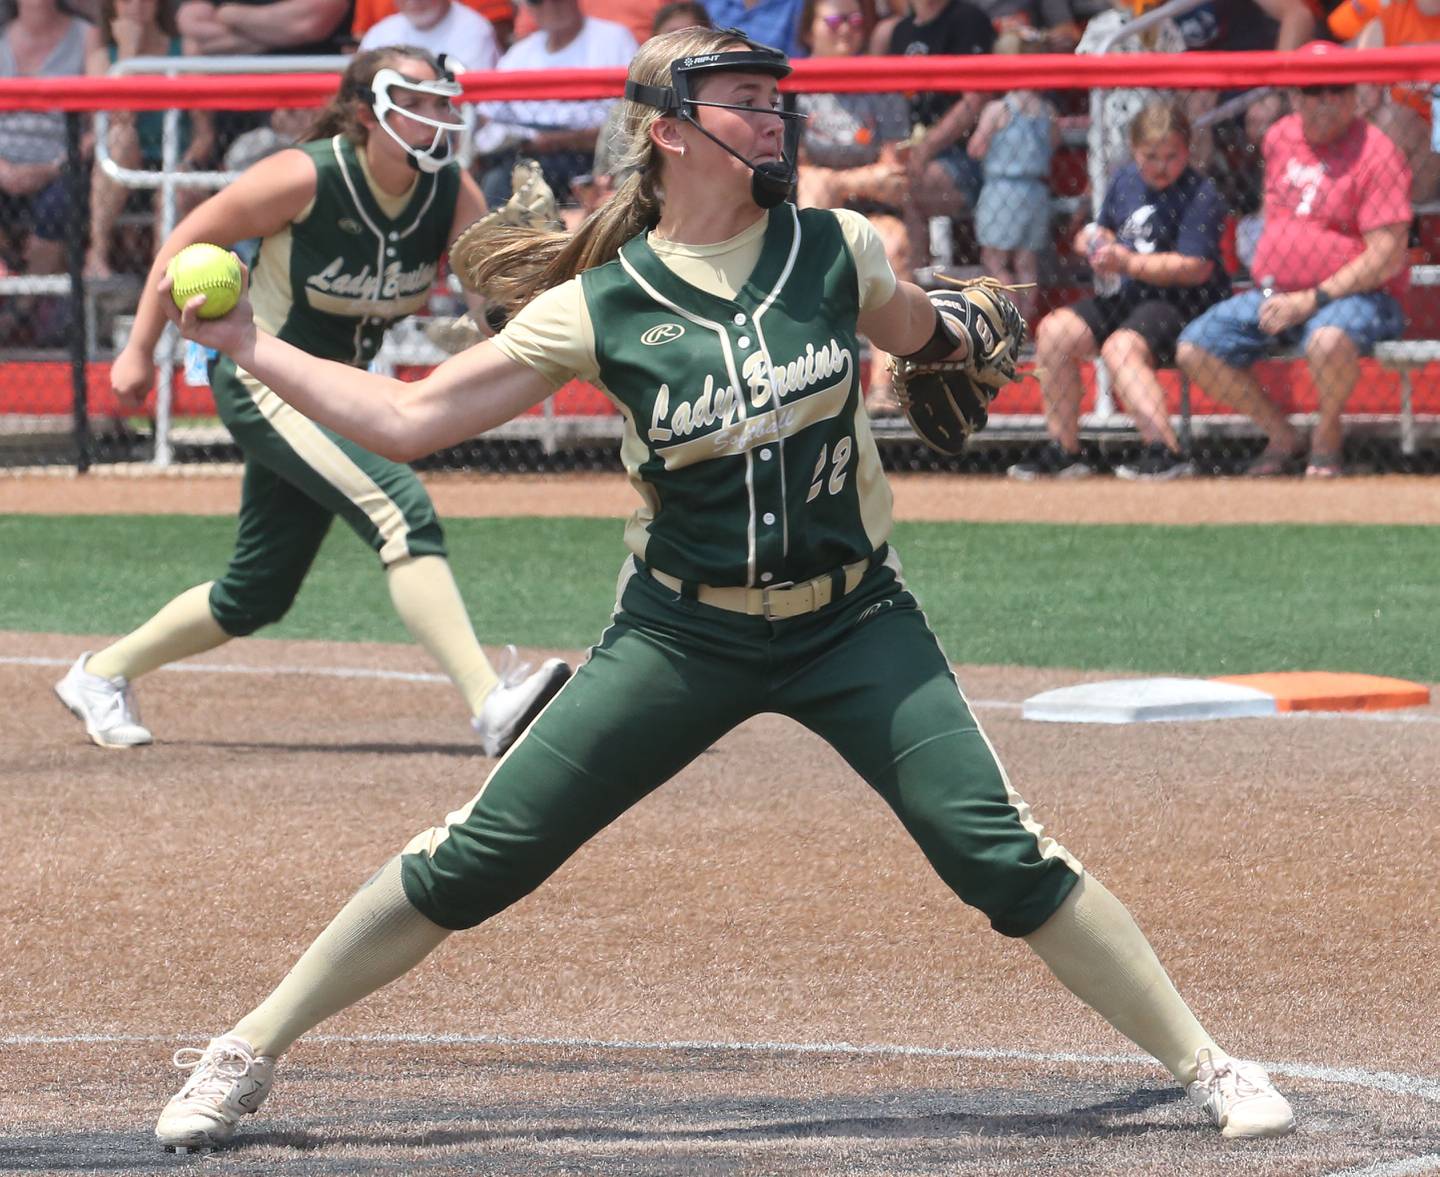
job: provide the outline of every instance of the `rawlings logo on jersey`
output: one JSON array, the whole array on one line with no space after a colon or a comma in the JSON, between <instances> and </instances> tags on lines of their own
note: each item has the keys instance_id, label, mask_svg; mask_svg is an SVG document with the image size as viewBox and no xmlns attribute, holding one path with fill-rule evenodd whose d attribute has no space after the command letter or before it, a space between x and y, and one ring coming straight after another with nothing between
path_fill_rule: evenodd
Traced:
<instances>
[{"instance_id":1,"label":"rawlings logo on jersey","mask_svg":"<svg viewBox=\"0 0 1440 1177\"><path fill-rule=\"evenodd\" d=\"M643 333L640 338L642 344L649 346L657 346L680 338L685 332L684 326L677 323L664 323L651 328Z\"/></svg>"}]
</instances>

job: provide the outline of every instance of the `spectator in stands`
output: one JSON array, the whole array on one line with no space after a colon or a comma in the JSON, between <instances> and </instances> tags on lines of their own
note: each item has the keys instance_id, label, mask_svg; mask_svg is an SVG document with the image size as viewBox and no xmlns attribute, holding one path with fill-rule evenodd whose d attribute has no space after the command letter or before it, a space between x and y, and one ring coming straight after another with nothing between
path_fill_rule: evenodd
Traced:
<instances>
[{"instance_id":1,"label":"spectator in stands","mask_svg":"<svg viewBox=\"0 0 1440 1177\"><path fill-rule=\"evenodd\" d=\"M580 0L580 9L585 15L603 18L623 25L630 30L638 43L642 43L653 35L659 13L666 5L665 0ZM535 18L535 5L522 0L514 20L514 38L518 40L536 31L538 27Z\"/></svg>"},{"instance_id":2,"label":"spectator in stands","mask_svg":"<svg viewBox=\"0 0 1440 1177\"><path fill-rule=\"evenodd\" d=\"M1169 421L1156 368L1173 362L1175 343L1187 321L1228 294L1228 279L1221 261L1219 240L1226 209L1213 182L1188 164L1189 123L1180 107L1161 101L1145 108L1128 129L1134 160L1114 177L1096 222L1082 229L1075 243L1076 251L1089 253L1096 274L1118 277L1118 289L1051 312L1037 331L1037 357L1051 443L1030 460L1010 468L1010 476L1024 480L1083 477L1097 472L1080 450L1079 419L1082 388L1079 365L1099 352L1146 446L1138 461L1115 471L1123 478L1164 481L1195 473Z\"/></svg>"},{"instance_id":3,"label":"spectator in stands","mask_svg":"<svg viewBox=\"0 0 1440 1177\"><path fill-rule=\"evenodd\" d=\"M501 50L509 44L511 31L516 15L514 4L509 0L461 0L465 6L476 12L490 24L496 38L497 48ZM375 24L398 11L397 0L355 0L352 24L352 39L358 43Z\"/></svg>"},{"instance_id":4,"label":"spectator in stands","mask_svg":"<svg viewBox=\"0 0 1440 1177\"><path fill-rule=\"evenodd\" d=\"M350 0L226 0L218 5L205 0L183 0L175 13L180 33L196 53L207 55L261 55L265 54L324 55L344 53L349 45L353 6Z\"/></svg>"},{"instance_id":5,"label":"spectator in stands","mask_svg":"<svg viewBox=\"0 0 1440 1177\"><path fill-rule=\"evenodd\" d=\"M877 0L876 9L876 22L869 39L867 53L874 55L887 55L890 51L892 34L902 19L910 13L909 0Z\"/></svg>"},{"instance_id":6,"label":"spectator in stands","mask_svg":"<svg viewBox=\"0 0 1440 1177\"><path fill-rule=\"evenodd\" d=\"M1069 0L972 0L992 22L997 35L996 52L1010 53L1029 52L1068 53L1074 50L1081 34L1081 28Z\"/></svg>"},{"instance_id":7,"label":"spectator in stands","mask_svg":"<svg viewBox=\"0 0 1440 1177\"><path fill-rule=\"evenodd\" d=\"M1411 200L1417 204L1432 199L1440 182L1440 157L1431 151L1432 119L1429 82L1395 83L1375 96L1375 103L1367 115L1404 153L1412 170ZM1440 5L1431 0L1346 0L1329 15L1329 28L1334 35L1363 49L1440 42Z\"/></svg>"},{"instance_id":8,"label":"spectator in stands","mask_svg":"<svg viewBox=\"0 0 1440 1177\"><path fill-rule=\"evenodd\" d=\"M1039 257L1051 245L1052 223L1050 176L1052 155L1061 137L1053 105L1034 90L1016 90L986 104L967 147L970 156L983 162L984 182L976 209L975 232L984 271L1006 283L1021 283L1027 288L1015 291L1015 302L1028 321L1036 312Z\"/></svg>"},{"instance_id":9,"label":"spectator in stands","mask_svg":"<svg viewBox=\"0 0 1440 1177\"><path fill-rule=\"evenodd\" d=\"M750 39L781 50L791 57L803 57L807 53L801 40L803 0L705 0L713 25L718 28L738 28Z\"/></svg>"},{"instance_id":10,"label":"spectator in stands","mask_svg":"<svg viewBox=\"0 0 1440 1177\"><path fill-rule=\"evenodd\" d=\"M520 101L487 104L475 142L482 155L482 186L488 205L497 209L509 199L513 164L520 153L538 162L558 201L571 200L571 178L590 175L600 130L613 104L612 100ZM536 16L541 29L516 43L500 58L499 71L627 67L638 46L628 29L614 22L582 14L577 0L525 0Z\"/></svg>"},{"instance_id":11,"label":"spectator in stands","mask_svg":"<svg viewBox=\"0 0 1440 1177\"><path fill-rule=\"evenodd\" d=\"M1357 117L1355 86L1325 84L1302 87L1291 95L1298 112L1280 119L1264 140L1264 226L1253 262L1258 286L1213 307L1183 331L1178 363L1206 391L1251 417L1269 442L1246 472L1253 476L1275 476L1298 469L1306 447L1297 431L1248 370L1274 345L1301 347L1318 393L1319 419L1310 440L1307 475L1326 477L1342 474L1342 412L1359 376L1359 358L1380 341L1399 337L1405 324L1400 302L1407 289L1406 244L1412 212L1409 199L1410 171L1403 156L1383 132Z\"/></svg>"},{"instance_id":12,"label":"spectator in stands","mask_svg":"<svg viewBox=\"0 0 1440 1177\"><path fill-rule=\"evenodd\" d=\"M102 0L100 22L88 34L86 46L86 71L93 76L105 75L117 61L139 56L154 57L179 56L186 52L170 9L159 0ZM158 170L163 166L163 111L110 111L107 148L112 159L124 168ZM91 180L91 227L85 270L88 277L102 279L110 276L115 223L126 202L130 189L112 180L100 167L93 168ZM206 112L182 113L179 166L182 170L197 169L213 162L214 150L213 118ZM181 189L176 193L181 217L205 195L199 189Z\"/></svg>"},{"instance_id":13,"label":"spectator in stands","mask_svg":"<svg viewBox=\"0 0 1440 1177\"><path fill-rule=\"evenodd\" d=\"M981 167L966 154L966 141L978 118L984 99L977 93L920 92L911 99L912 137L907 156L911 198L905 210L912 258L923 258L929 253L928 222L934 216L952 217L975 207L981 185ZM889 48L890 55L962 55L991 53L995 40L994 28L984 13L966 0L913 0L910 13L894 27Z\"/></svg>"},{"instance_id":14,"label":"spectator in stands","mask_svg":"<svg viewBox=\"0 0 1440 1177\"><path fill-rule=\"evenodd\" d=\"M360 51L389 46L412 45L426 49L437 57L443 54L449 58L451 68L470 70L491 70L497 65L500 54L494 29L483 16L456 0L396 0L397 12L380 20L367 31L360 43Z\"/></svg>"},{"instance_id":15,"label":"spectator in stands","mask_svg":"<svg viewBox=\"0 0 1440 1177\"><path fill-rule=\"evenodd\" d=\"M1204 4L1175 18L1189 50L1216 52L1272 50L1289 51L1308 43L1323 26L1322 0L1209 0ZM1246 143L1260 145L1268 128L1287 111L1283 94L1276 92L1263 96L1246 107L1244 118ZM1222 97L1232 96L1239 91L1194 90L1187 92L1186 105L1192 121L1199 121L1214 108ZM1210 167L1214 150L1214 132L1204 125L1193 135L1192 154L1197 167Z\"/></svg>"},{"instance_id":16,"label":"spectator in stands","mask_svg":"<svg viewBox=\"0 0 1440 1177\"><path fill-rule=\"evenodd\" d=\"M908 279L917 260L911 257L903 213L908 197L908 174L899 152L910 131L908 103L894 92L860 92L851 94L814 93L797 95L797 109L808 116L801 147L797 202L801 207L854 209L865 214L880 235L893 270ZM863 55L874 20L871 0L806 0L801 39L808 53L820 58ZM893 394L889 356L871 349L867 404L875 414L897 414L900 407Z\"/></svg>"},{"instance_id":17,"label":"spectator in stands","mask_svg":"<svg viewBox=\"0 0 1440 1177\"><path fill-rule=\"evenodd\" d=\"M1092 211L1099 212L1111 175L1132 160L1127 130L1141 110L1158 101L1168 100L1169 94L1152 88L1092 89L1090 97L1090 125L1087 138L1087 164ZM1185 39L1175 22L1167 17L1137 33L1122 35L1125 26L1159 5L1160 0L1112 0L1113 8L1090 19L1076 48L1076 53L1176 53L1186 51Z\"/></svg>"},{"instance_id":18,"label":"spectator in stands","mask_svg":"<svg viewBox=\"0 0 1440 1177\"><path fill-rule=\"evenodd\" d=\"M68 235L77 231L63 173L67 149L64 116L56 112L18 111L0 113L0 225L15 235L14 246L23 271L33 275L54 274L64 270L64 248ZM58 0L22 0L0 6L0 78L73 77L85 73L85 41L93 27ZM64 311L69 304L52 299L39 302L25 297L6 299L0 332L12 338L28 329L39 343L59 343L65 332Z\"/></svg>"}]
</instances>

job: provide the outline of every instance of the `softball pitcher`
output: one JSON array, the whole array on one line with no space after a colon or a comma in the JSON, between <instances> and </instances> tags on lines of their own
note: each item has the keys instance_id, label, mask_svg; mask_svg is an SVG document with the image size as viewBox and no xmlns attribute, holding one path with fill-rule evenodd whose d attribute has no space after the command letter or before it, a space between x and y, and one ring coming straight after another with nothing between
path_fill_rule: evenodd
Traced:
<instances>
[{"instance_id":1,"label":"softball pitcher","mask_svg":"<svg viewBox=\"0 0 1440 1177\"><path fill-rule=\"evenodd\" d=\"M312 355L360 368L374 358L389 324L425 306L440 260L457 233L486 211L477 185L450 159L450 136L462 126L450 101L461 92L451 75L425 50L398 46L360 54L348 65L337 96L316 122L307 142L261 161L186 217L158 251L127 345L112 367L112 384L122 403L137 411L154 382L153 351L165 323L157 281L180 248L201 240L224 244L262 238L250 288L258 324ZM334 517L342 517L380 557L394 606L411 634L433 655L464 696L486 754L499 756L570 674L565 662L550 659L532 674L511 655L502 679L479 646L449 566L441 525L426 490L409 467L379 456L303 416L228 356L211 367L210 380L220 415L246 457L236 547L225 575L180 594L137 630L97 653L82 653L55 690L98 746L123 749L152 742L136 710L131 682L162 665L206 651L280 619L289 609ZM356 373L347 367L333 376L337 389L349 389Z\"/></svg>"},{"instance_id":2,"label":"softball pitcher","mask_svg":"<svg viewBox=\"0 0 1440 1177\"><path fill-rule=\"evenodd\" d=\"M301 1033L412 968L451 932L477 925L537 887L585 842L742 721L762 711L785 714L829 741L890 805L947 884L1004 935L1024 938L1065 985L1166 1067L1228 1136L1271 1136L1291 1129L1291 1109L1259 1066L1228 1057L1194 1018L1125 908L1034 820L974 718L888 544L892 502L860 398L856 329L897 356L972 358L996 325L949 320L918 286L895 280L880 241L860 215L797 208L785 200L792 184L798 122L778 109L777 81L790 71L784 57L729 30L686 30L649 40L631 65L624 120L637 173L572 237L512 230L456 245L456 268L480 288L522 308L495 342L482 343L411 385L360 373L342 388L336 367L255 329L244 301L230 316L204 323L187 306L182 331L225 352L307 414L368 446L402 458L497 425L576 374L606 389L627 423L622 456L643 504L631 520L613 620L586 661L468 802L413 840L359 891L271 994L227 1033L175 1059L193 1073L159 1118L157 1138L168 1149L220 1145L270 1091L277 1059Z\"/></svg>"}]
</instances>

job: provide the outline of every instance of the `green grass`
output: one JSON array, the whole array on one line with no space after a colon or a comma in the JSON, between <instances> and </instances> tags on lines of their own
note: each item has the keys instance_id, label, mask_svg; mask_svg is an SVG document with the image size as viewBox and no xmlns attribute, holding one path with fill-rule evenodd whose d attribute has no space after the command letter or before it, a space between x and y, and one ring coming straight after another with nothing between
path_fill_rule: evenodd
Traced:
<instances>
[{"instance_id":1,"label":"green grass","mask_svg":"<svg viewBox=\"0 0 1440 1177\"><path fill-rule=\"evenodd\" d=\"M1440 647L1430 639L1440 580L1440 545L1435 527L1318 526L1131 527L1022 524L906 524L894 535L908 576L947 652L954 661L1192 674L1242 673L1296 668L1350 670L1440 682ZM0 541L9 569L0 582L0 628L61 633L121 633L142 622L172 594L223 571L234 530L229 517L0 517ZM588 646L609 617L622 550L620 521L576 519L452 519L446 523L455 571L483 641L571 648ZM409 639L391 609L374 555L340 525L332 532L291 615L264 633L271 637L402 642Z\"/></svg>"}]
</instances>

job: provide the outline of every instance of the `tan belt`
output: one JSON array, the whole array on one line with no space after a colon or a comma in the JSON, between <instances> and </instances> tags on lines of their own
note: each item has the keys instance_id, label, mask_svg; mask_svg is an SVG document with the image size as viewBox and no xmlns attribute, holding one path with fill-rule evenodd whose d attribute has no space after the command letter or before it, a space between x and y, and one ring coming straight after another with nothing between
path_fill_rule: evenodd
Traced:
<instances>
[{"instance_id":1,"label":"tan belt","mask_svg":"<svg viewBox=\"0 0 1440 1177\"><path fill-rule=\"evenodd\" d=\"M774 620L781 620L814 612L830 604L835 597L835 584L843 580L840 596L848 595L858 587L870 565L870 559L863 559L838 569L838 573L826 574L798 584L764 588L732 587L718 587L700 584L694 586L696 599L702 603L724 610ZM676 592L684 594L685 581L650 567L649 573L655 580Z\"/></svg>"}]
</instances>

